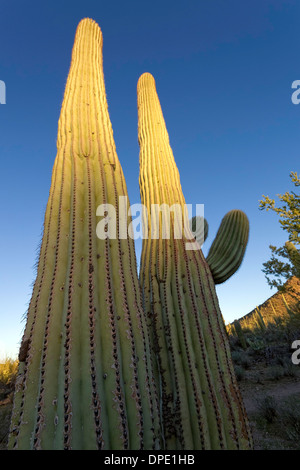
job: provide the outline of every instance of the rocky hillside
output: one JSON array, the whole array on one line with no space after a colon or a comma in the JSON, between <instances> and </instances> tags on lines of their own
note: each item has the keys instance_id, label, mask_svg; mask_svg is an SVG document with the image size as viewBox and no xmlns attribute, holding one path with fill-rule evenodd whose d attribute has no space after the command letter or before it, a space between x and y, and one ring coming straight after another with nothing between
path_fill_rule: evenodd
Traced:
<instances>
[{"instance_id":1,"label":"rocky hillside","mask_svg":"<svg viewBox=\"0 0 300 470\"><path fill-rule=\"evenodd\" d=\"M270 324L278 324L292 312L298 310L300 299L300 279L294 276L285 283L283 290L278 291L263 303L255 308L250 312L234 322L227 326L228 332L233 332L234 326L238 323L243 330L248 329L252 330L263 325L266 326Z\"/></svg>"}]
</instances>

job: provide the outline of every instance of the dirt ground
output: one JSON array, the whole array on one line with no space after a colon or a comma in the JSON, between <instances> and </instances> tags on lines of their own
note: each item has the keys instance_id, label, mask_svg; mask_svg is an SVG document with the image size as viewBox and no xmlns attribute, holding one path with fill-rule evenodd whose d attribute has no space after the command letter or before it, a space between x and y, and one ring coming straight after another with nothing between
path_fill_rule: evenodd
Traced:
<instances>
[{"instance_id":1,"label":"dirt ground","mask_svg":"<svg viewBox=\"0 0 300 470\"><path fill-rule=\"evenodd\" d=\"M299 398L300 390L300 374L294 377L288 378L283 378L275 382L269 381L263 381L255 384L250 382L244 381L240 382L240 388L247 413L251 425L255 450L300 450L300 402ZM290 411L294 403L298 403L293 412ZM287 412L289 419L286 418ZM271 416L267 415L271 412Z\"/></svg>"}]
</instances>

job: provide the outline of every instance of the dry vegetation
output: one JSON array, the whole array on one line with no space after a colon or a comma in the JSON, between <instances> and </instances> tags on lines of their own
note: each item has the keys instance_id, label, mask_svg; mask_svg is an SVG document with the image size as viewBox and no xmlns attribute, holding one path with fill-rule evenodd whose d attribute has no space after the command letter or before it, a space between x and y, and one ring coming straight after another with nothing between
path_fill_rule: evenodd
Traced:
<instances>
[{"instance_id":1,"label":"dry vegetation","mask_svg":"<svg viewBox=\"0 0 300 470\"><path fill-rule=\"evenodd\" d=\"M18 361L8 358L4 359L6 360L1 361L0 366L0 450L6 449L9 427L12 408L13 394L18 365Z\"/></svg>"},{"instance_id":2,"label":"dry vegetation","mask_svg":"<svg viewBox=\"0 0 300 470\"><path fill-rule=\"evenodd\" d=\"M299 398L300 384L300 365L294 364L291 357L295 351L292 347L293 342L300 339L300 310L298 301L291 308L285 306L273 321L252 323L252 327L237 328L237 334L229 334L233 361L246 407L251 423L255 445L255 449L272 450L300 450L300 402Z\"/></svg>"}]
</instances>

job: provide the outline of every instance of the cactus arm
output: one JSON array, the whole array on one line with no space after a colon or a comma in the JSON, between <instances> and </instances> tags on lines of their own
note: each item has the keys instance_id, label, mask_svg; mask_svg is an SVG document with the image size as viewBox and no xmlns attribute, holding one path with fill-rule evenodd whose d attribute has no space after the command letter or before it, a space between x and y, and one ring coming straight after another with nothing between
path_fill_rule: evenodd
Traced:
<instances>
[{"instance_id":1,"label":"cactus arm","mask_svg":"<svg viewBox=\"0 0 300 470\"><path fill-rule=\"evenodd\" d=\"M28 345L27 354L22 354L15 395L9 445L10 449L151 449L156 446L159 439L158 407L151 363L149 341L139 288L133 239L99 239L96 235L96 209L101 204L113 204L118 215L118 196L128 197L124 177L116 152L106 99L102 63L102 32L94 20L84 19L78 24L72 55L72 59L58 126L57 150L45 220L37 277L28 311L23 343Z\"/></svg>"},{"instance_id":2,"label":"cactus arm","mask_svg":"<svg viewBox=\"0 0 300 470\"><path fill-rule=\"evenodd\" d=\"M244 257L249 235L249 222L245 212L238 210L232 210L225 215L221 223L216 236L207 255L207 262L211 270L215 284L219 284L224 282L235 273L240 266Z\"/></svg>"},{"instance_id":3,"label":"cactus arm","mask_svg":"<svg viewBox=\"0 0 300 470\"><path fill-rule=\"evenodd\" d=\"M234 374L226 332L215 291L215 287L209 267L200 249L193 251L186 251L186 241L193 238L191 233L178 240L173 234L180 223L175 215L171 215L170 229L171 235L170 239L163 239L162 234L163 215L158 223L159 239L151 237L154 223L149 215L153 204L179 205L183 213L185 209L185 202L182 192L178 170L172 152L153 77L147 73L139 78L137 89L138 99L138 134L140 149L140 187L142 204L146 206L148 213L148 229L143 241L140 281L144 298L144 304L149 323L153 328L152 337L154 354L156 358L165 443L167 449L202 449L247 448L251 447L251 438L247 419Z\"/></svg>"}]
</instances>

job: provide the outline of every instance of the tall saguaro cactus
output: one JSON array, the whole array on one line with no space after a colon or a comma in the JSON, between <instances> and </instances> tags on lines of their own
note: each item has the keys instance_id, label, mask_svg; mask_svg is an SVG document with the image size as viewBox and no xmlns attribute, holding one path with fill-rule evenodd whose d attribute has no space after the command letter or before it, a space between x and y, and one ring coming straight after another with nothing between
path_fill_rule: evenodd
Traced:
<instances>
[{"instance_id":1,"label":"tall saguaro cactus","mask_svg":"<svg viewBox=\"0 0 300 470\"><path fill-rule=\"evenodd\" d=\"M184 214L185 201L182 192L179 175L172 152L153 76L146 72L139 79L137 88L138 98L138 135L140 147L140 181L141 199L147 210L144 216L145 233L142 251L140 280L144 298L144 306L152 332L152 343L156 355L165 442L168 449L251 449L251 437L248 422L234 373L226 333L215 290L213 276L201 250L187 250L186 244L193 235L174 236L180 220L170 210L170 239L162 237L162 226L167 213L161 212L159 219L151 216L153 208L164 204L170 208L179 203ZM153 223L157 224L155 229L160 235L156 238L152 237Z\"/></svg>"},{"instance_id":2,"label":"tall saguaro cactus","mask_svg":"<svg viewBox=\"0 0 300 470\"><path fill-rule=\"evenodd\" d=\"M291 241L287 241L285 244L285 247L289 258L291 262L295 272L296 277L300 277L300 252L296 247Z\"/></svg>"},{"instance_id":3,"label":"tall saguaro cactus","mask_svg":"<svg viewBox=\"0 0 300 470\"><path fill-rule=\"evenodd\" d=\"M102 61L102 34L98 25L88 17L79 23L76 33L71 63L58 125L57 151L44 223L44 233L40 253L37 275L28 312L26 326L20 351L20 365L16 388L9 442L10 449L151 449L157 445L159 422L145 318L142 310L133 240L129 237L122 239L97 238L96 233L96 208L102 204L111 204L116 208L118 226L118 196L128 197L125 181L116 152L105 92Z\"/></svg>"}]
</instances>

